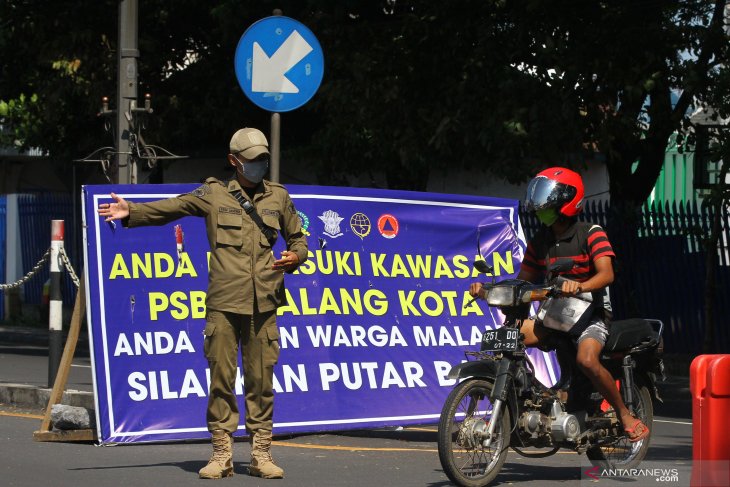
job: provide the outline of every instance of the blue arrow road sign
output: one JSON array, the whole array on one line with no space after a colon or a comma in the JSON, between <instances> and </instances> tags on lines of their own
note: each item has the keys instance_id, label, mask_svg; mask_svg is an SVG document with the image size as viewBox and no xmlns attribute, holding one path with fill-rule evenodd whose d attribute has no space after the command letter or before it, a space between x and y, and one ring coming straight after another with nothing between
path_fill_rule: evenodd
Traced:
<instances>
[{"instance_id":1,"label":"blue arrow road sign","mask_svg":"<svg viewBox=\"0 0 730 487\"><path fill-rule=\"evenodd\" d=\"M255 104L264 109L273 112L285 112L293 110L305 104L316 92L322 80L324 69L323 53L319 43L314 35L306 26L288 17L280 16L272 16L260 20L251 25L243 34L236 49L234 62L237 79L246 96Z\"/></svg>"}]
</instances>

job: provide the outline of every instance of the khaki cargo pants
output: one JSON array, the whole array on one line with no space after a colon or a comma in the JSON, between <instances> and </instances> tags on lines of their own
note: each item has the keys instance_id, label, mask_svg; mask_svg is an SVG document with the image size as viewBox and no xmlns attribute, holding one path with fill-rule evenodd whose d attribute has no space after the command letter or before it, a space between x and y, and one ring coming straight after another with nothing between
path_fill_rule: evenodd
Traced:
<instances>
[{"instance_id":1,"label":"khaki cargo pants","mask_svg":"<svg viewBox=\"0 0 730 487\"><path fill-rule=\"evenodd\" d=\"M272 426L274 393L273 388L273 367L277 362L280 350L279 345L279 335L276 324L276 311L246 315L208 309L206 319L204 350L210 368L210 385L209 398L206 416L209 431L221 429L232 434L237 430L240 418L235 389L239 343L242 350L242 361L244 372L245 403L246 407L245 426L249 434L259 430L272 431Z\"/></svg>"}]
</instances>

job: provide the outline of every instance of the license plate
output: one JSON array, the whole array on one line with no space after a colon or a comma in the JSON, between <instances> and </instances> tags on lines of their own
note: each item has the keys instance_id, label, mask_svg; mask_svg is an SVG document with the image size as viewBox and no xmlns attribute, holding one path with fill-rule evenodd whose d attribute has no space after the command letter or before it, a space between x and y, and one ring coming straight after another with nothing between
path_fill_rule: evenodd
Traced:
<instances>
[{"instance_id":1,"label":"license plate","mask_svg":"<svg viewBox=\"0 0 730 487\"><path fill-rule=\"evenodd\" d=\"M507 328L503 327L495 330L488 330L483 333L481 351L512 351L517 350L517 346L519 341L519 330L512 328Z\"/></svg>"}]
</instances>

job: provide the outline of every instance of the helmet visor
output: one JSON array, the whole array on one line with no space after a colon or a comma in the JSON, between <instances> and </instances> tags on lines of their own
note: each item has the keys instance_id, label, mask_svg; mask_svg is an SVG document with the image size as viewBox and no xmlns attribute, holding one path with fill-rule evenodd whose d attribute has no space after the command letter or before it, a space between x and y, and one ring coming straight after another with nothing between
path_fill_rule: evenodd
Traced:
<instances>
[{"instance_id":1,"label":"helmet visor","mask_svg":"<svg viewBox=\"0 0 730 487\"><path fill-rule=\"evenodd\" d=\"M540 176L533 179L528 185L525 202L525 206L528 211L535 211L550 208L557 208L562 203L567 187L563 184L545 177Z\"/></svg>"}]
</instances>

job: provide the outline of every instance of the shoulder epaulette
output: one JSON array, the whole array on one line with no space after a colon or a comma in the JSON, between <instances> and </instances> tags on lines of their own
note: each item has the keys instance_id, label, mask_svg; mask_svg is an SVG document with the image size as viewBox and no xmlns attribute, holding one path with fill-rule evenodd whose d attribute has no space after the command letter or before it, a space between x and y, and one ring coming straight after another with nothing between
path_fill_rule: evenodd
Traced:
<instances>
[{"instance_id":1,"label":"shoulder epaulette","mask_svg":"<svg viewBox=\"0 0 730 487\"><path fill-rule=\"evenodd\" d=\"M211 184L215 183L225 186L225 183L222 181L214 177L209 177L205 179L204 183L207 184Z\"/></svg>"},{"instance_id":2,"label":"shoulder epaulette","mask_svg":"<svg viewBox=\"0 0 730 487\"><path fill-rule=\"evenodd\" d=\"M286 189L285 186L279 183L274 182L270 181L267 180L268 185L269 185L273 187L284 189Z\"/></svg>"},{"instance_id":3,"label":"shoulder epaulette","mask_svg":"<svg viewBox=\"0 0 730 487\"><path fill-rule=\"evenodd\" d=\"M190 193L200 198L203 198L212 193L211 184L218 184L223 185L224 183L217 179L213 177L209 177L201 185Z\"/></svg>"}]
</instances>

